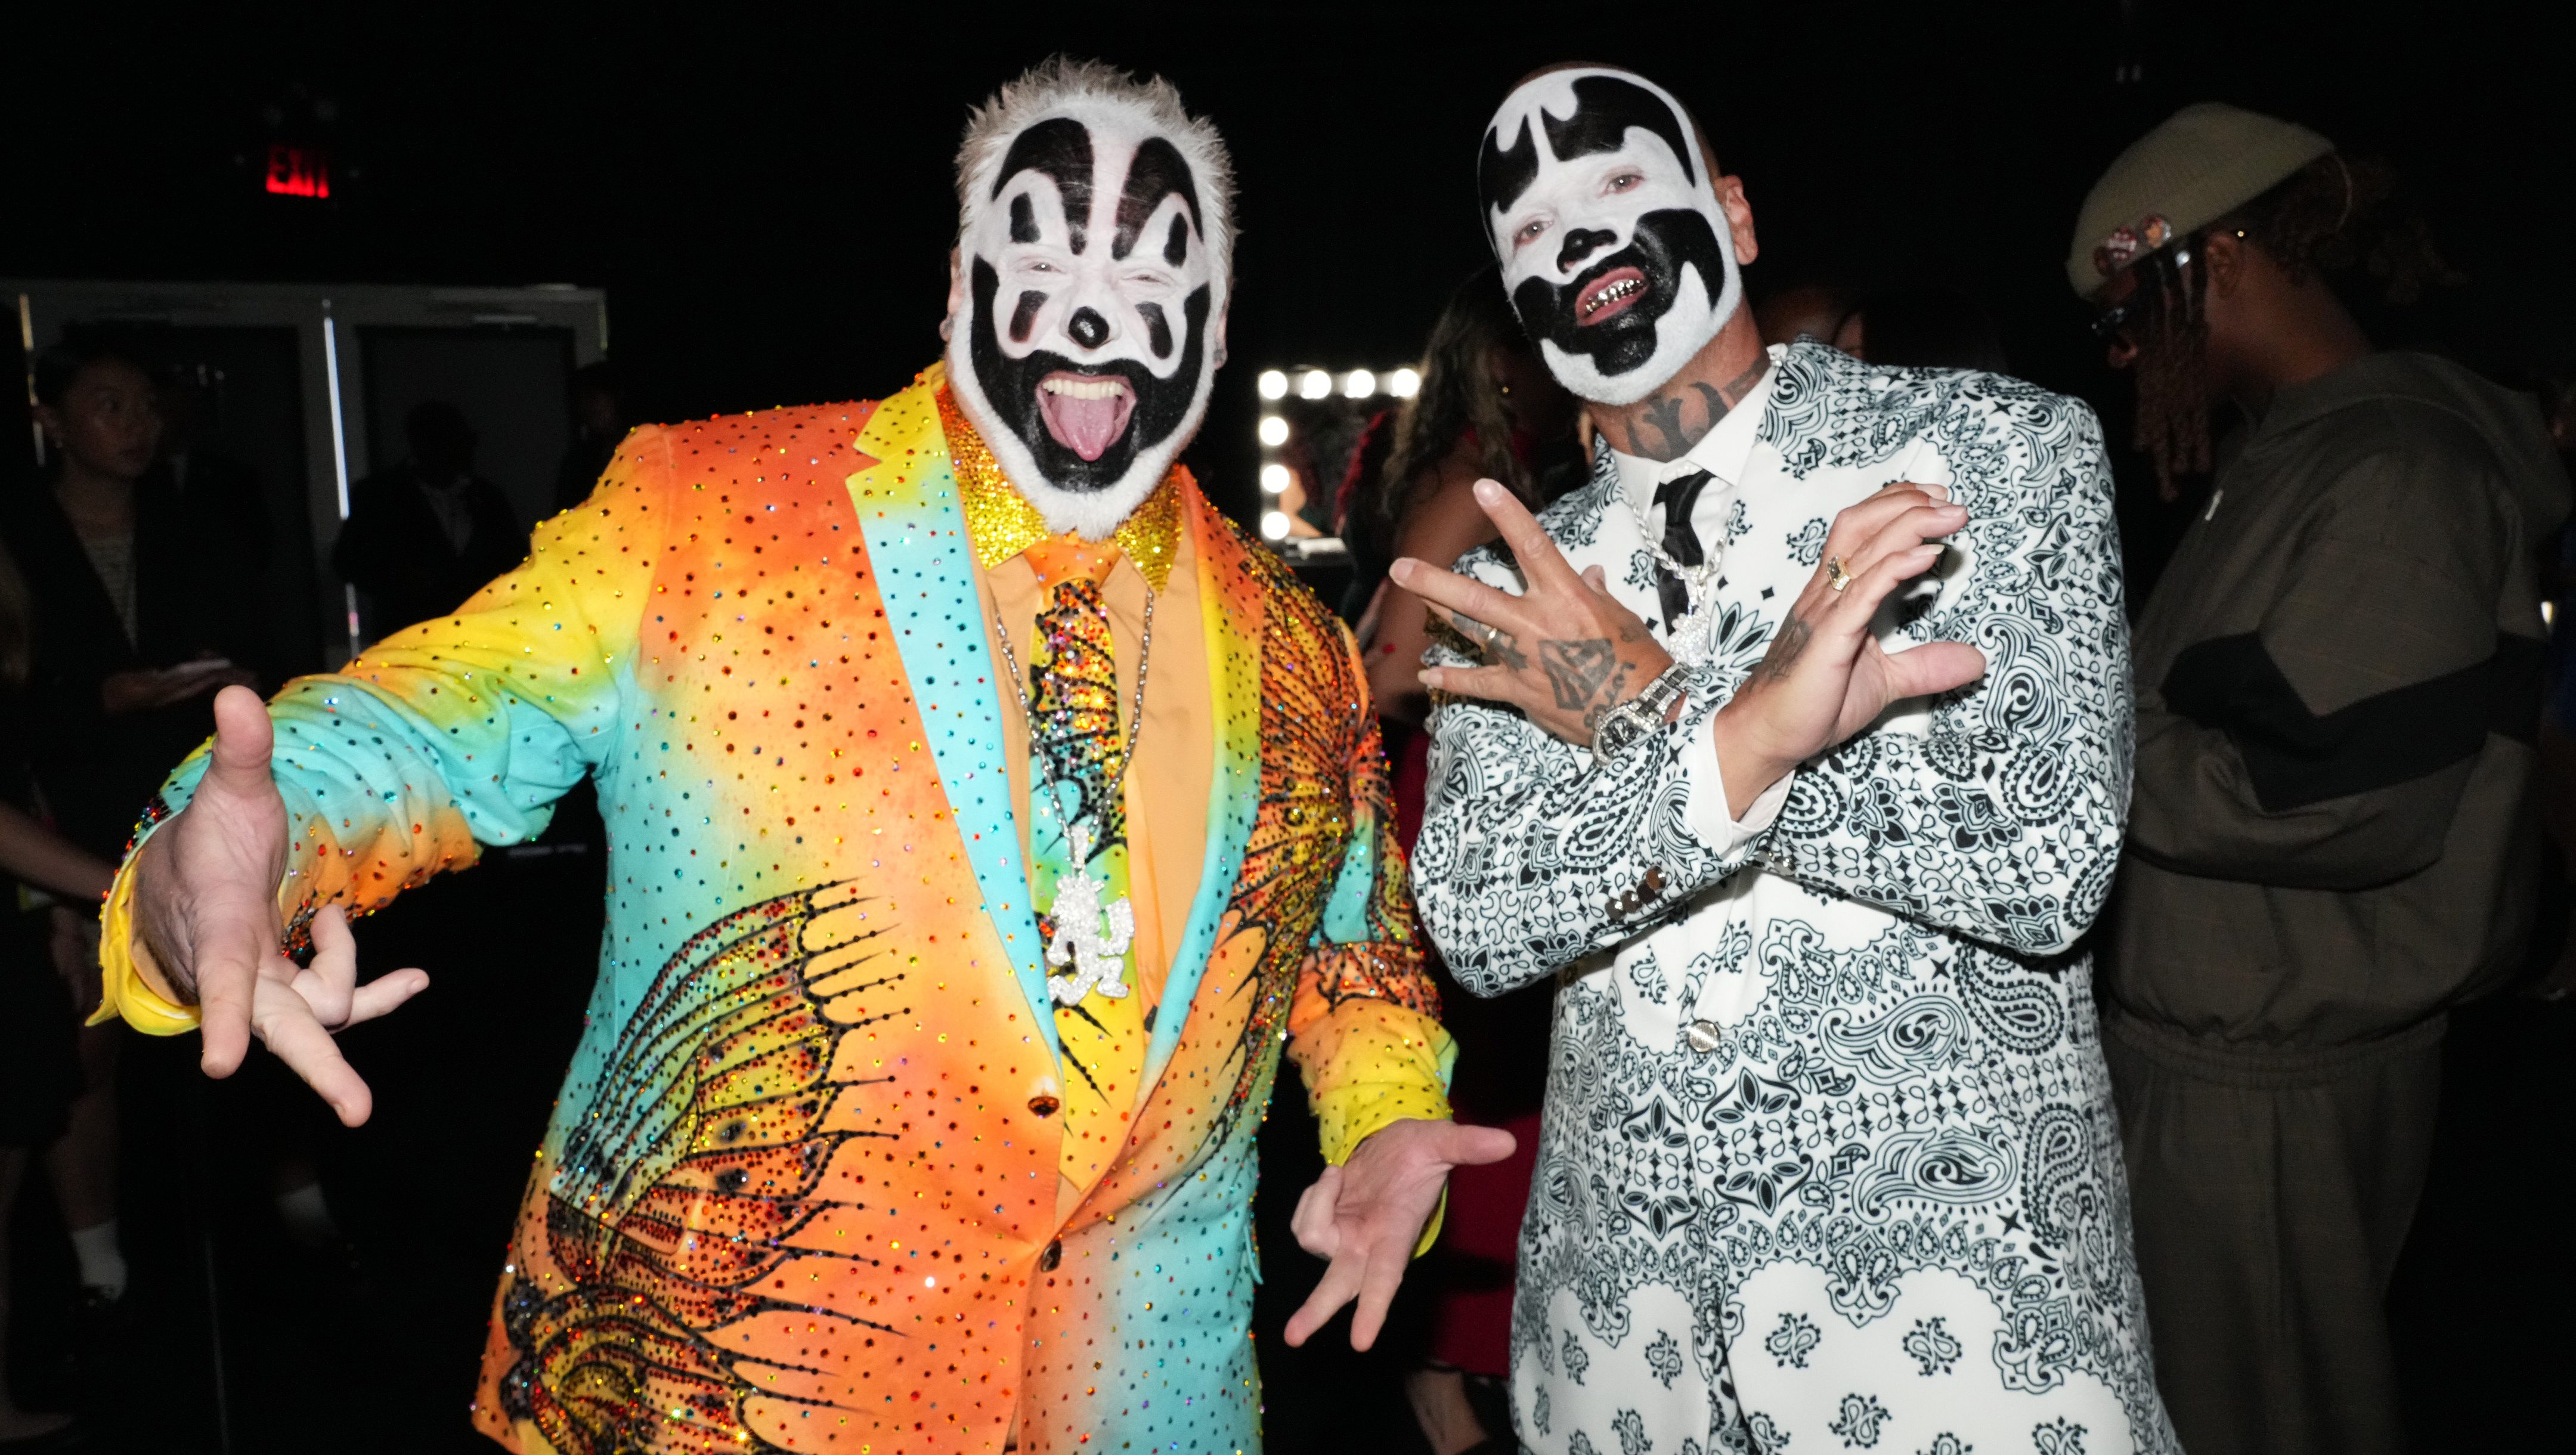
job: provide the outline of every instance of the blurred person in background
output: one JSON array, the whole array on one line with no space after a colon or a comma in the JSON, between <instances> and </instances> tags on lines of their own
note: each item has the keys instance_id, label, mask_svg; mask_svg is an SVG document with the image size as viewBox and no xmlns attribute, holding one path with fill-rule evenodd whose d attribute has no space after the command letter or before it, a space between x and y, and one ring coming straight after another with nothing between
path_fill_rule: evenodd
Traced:
<instances>
[{"instance_id":1,"label":"blurred person in background","mask_svg":"<svg viewBox=\"0 0 2576 1455\"><path fill-rule=\"evenodd\" d=\"M351 509L333 552L334 567L366 596L365 637L372 642L402 627L450 614L477 590L518 563L526 553L529 537L501 489L472 471L478 439L464 413L451 402L432 399L414 406L404 420L409 456L404 463L360 481L351 492Z\"/></svg>"},{"instance_id":2,"label":"blurred person in background","mask_svg":"<svg viewBox=\"0 0 2576 1455\"><path fill-rule=\"evenodd\" d=\"M79 1048L81 1014L99 995L94 943L80 911L43 902L47 894L59 894L86 910L95 906L111 880L109 863L66 842L37 820L25 691L33 664L32 613L24 579L9 551L0 548L0 877L13 902L0 907L0 1349L10 1343L13 1206L31 1160L62 1144L83 1089L84 1071ZM39 1449L37 1441L70 1439L72 1416L23 1410L12 1398L5 1375L0 1375L0 1445ZM113 1253L113 1225L103 1235ZM98 1259L83 1264L86 1276Z\"/></svg>"},{"instance_id":3,"label":"blurred person in background","mask_svg":"<svg viewBox=\"0 0 2576 1455\"><path fill-rule=\"evenodd\" d=\"M554 508L559 512L579 504L593 490L631 425L624 378L613 364L603 359L577 369L570 380L574 435L559 464L553 495Z\"/></svg>"},{"instance_id":4,"label":"blurred person in background","mask_svg":"<svg viewBox=\"0 0 2576 1455\"><path fill-rule=\"evenodd\" d=\"M1495 538L1493 523L1476 504L1471 488L1479 477L1499 480L1535 510L1584 480L1575 401L1540 363L1489 264L1454 290L1426 344L1418 392L1396 413L1375 488L1353 502L1351 516L1374 568L1372 612L1363 620L1362 653L1386 730L1401 837L1409 854L1421 821L1429 739L1419 728L1428 698L1418 679L1431 635L1422 599L1385 585L1384 570L1399 555L1445 563ZM1505 997L1445 996L1445 1024L1462 1050L1451 1102L1467 1120L1512 1131L1517 1150L1505 1161L1454 1171L1446 1235L1425 1261L1430 1328L1425 1362L1407 1376L1407 1395L1433 1455L1512 1447L1507 1384L1513 1265L1535 1154L1553 999L1546 989Z\"/></svg>"},{"instance_id":5,"label":"blurred person in background","mask_svg":"<svg viewBox=\"0 0 2576 1455\"><path fill-rule=\"evenodd\" d=\"M220 687L256 680L242 661L257 650L256 620L214 605L240 595L230 559L201 545L234 539L232 526L179 493L155 466L163 430L156 384L133 360L96 340L73 340L40 355L35 370L36 415L55 468L50 482L0 499L0 531L25 580L30 628L23 724L36 787L56 828L87 855L113 863L171 757L203 739L206 699ZM47 1154L48 1171L79 1258L79 1277L91 1310L103 1317L124 1295L129 1272L118 1241L116 1025L101 1025L80 1032L81 1093L72 1106L68 1131ZM82 1013L97 1005L98 987L93 976L81 989Z\"/></svg>"},{"instance_id":6,"label":"blurred person in background","mask_svg":"<svg viewBox=\"0 0 2576 1455\"><path fill-rule=\"evenodd\" d=\"M1380 716L1417 727L1428 710L1428 695L1419 682L1423 653L1431 644L1428 615L1419 597L1385 587L1385 566L1405 556L1444 564L1497 538L1492 523L1474 501L1472 487L1479 478L1495 479L1535 510L1582 482L1586 474L1574 400L1548 373L1514 316L1495 269L1488 265L1454 290L1426 345L1418 393L1400 411L1375 497L1354 507L1352 532L1367 542L1353 553L1375 563L1374 577L1363 582L1374 600L1362 649Z\"/></svg>"},{"instance_id":7,"label":"blurred person in background","mask_svg":"<svg viewBox=\"0 0 2576 1455\"><path fill-rule=\"evenodd\" d=\"M2447 1009L2518 968L2533 909L2538 848L2533 796L2543 651L2538 552L2568 513L2569 483L2534 403L2433 355L2378 351L2331 282L2352 268L2397 302L2444 275L2420 225L2394 206L2391 174L2300 126L2226 105L2188 106L2120 154L2083 202L2066 271L2138 392L2138 439L2169 498L2214 467L2207 500L2144 609L2136 635L2137 735L2134 808L2108 952L2106 1034L2161 1383L2183 1444L2196 1455L2367 1455L2403 1447L2384 1299L2427 1173Z\"/></svg>"}]
</instances>

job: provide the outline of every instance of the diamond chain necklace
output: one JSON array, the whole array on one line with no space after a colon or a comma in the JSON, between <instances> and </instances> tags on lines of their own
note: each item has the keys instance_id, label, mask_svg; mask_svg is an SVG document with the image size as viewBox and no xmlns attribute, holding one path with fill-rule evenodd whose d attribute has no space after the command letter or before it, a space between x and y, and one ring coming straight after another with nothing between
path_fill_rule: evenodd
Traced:
<instances>
[{"instance_id":1,"label":"diamond chain necklace","mask_svg":"<svg viewBox=\"0 0 2576 1455\"><path fill-rule=\"evenodd\" d=\"M1063 786L1050 755L1041 748L1033 752L1042 782L1039 795L1073 853L1073 875L1058 878L1056 899L1049 913L1057 926L1046 951L1049 966L1072 973L1047 977L1051 998L1060 1006L1076 1005L1095 988L1105 998L1122 998L1130 992L1123 978L1126 957L1133 943L1135 919L1131 898L1106 899L1107 884L1088 869L1094 837L1089 827L1067 822L1059 793ZM1107 790L1113 800L1120 795L1141 733L1145 691L1150 672L1153 617L1157 595L1149 585L1141 629L1138 669L1125 745ZM1006 630L996 633L1034 748L1038 733L1034 706Z\"/></svg>"}]
</instances>

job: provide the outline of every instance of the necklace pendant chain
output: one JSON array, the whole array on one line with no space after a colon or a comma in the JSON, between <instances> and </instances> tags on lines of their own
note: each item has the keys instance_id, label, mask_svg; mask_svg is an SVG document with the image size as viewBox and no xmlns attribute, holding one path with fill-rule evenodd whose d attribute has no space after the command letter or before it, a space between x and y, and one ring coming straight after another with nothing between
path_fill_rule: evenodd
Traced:
<instances>
[{"instance_id":1,"label":"necklace pendant chain","mask_svg":"<svg viewBox=\"0 0 2576 1455\"><path fill-rule=\"evenodd\" d=\"M1071 850L1072 872L1059 875L1049 917L1055 925L1046 950L1049 996L1059 1006L1073 1006L1095 991L1108 999L1124 998L1131 990L1123 978L1137 923L1130 896L1106 899L1107 883L1088 868L1097 837L1090 823L1067 821L1055 767L1046 751L1032 753L1041 780L1033 796L1045 805ZM1140 633L1138 668L1126 741L1107 789L1112 798L1121 795L1142 729L1145 692L1151 665L1152 626L1157 595L1149 585ZM1006 630L996 634L1034 746L1037 725L1027 683Z\"/></svg>"}]
</instances>

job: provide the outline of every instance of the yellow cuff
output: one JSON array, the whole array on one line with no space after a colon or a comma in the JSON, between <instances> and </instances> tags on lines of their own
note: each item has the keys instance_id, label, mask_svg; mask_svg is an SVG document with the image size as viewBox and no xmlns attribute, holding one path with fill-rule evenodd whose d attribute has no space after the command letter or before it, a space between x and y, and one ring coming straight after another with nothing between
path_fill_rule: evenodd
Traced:
<instances>
[{"instance_id":1,"label":"yellow cuff","mask_svg":"<svg viewBox=\"0 0 2576 1455\"><path fill-rule=\"evenodd\" d=\"M1401 1119L1448 1120L1453 1116L1445 1092L1456 1058L1456 1044L1435 1019L1391 1002L1369 1000L1346 1003L1313 1030L1330 1035L1329 1071L1310 1078L1310 1104L1319 1124L1321 1149L1328 1165L1342 1165L1365 1138ZM1445 1218L1445 1191L1414 1251L1420 1257L1434 1242Z\"/></svg>"},{"instance_id":2,"label":"yellow cuff","mask_svg":"<svg viewBox=\"0 0 2576 1455\"><path fill-rule=\"evenodd\" d=\"M102 996L99 1007L87 1023L100 1024L121 1016L129 1025L146 1034L168 1036L196 1030L201 1020L197 1007L176 1005L153 990L139 967L151 964L147 951L132 931L132 908L135 889L135 855L129 854L103 907L101 929Z\"/></svg>"}]
</instances>

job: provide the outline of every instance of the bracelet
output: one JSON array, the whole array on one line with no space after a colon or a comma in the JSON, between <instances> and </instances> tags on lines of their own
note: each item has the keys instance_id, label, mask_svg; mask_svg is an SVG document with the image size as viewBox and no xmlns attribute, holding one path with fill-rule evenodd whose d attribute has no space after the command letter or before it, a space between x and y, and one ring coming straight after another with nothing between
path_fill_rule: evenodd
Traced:
<instances>
[{"instance_id":1,"label":"bracelet","mask_svg":"<svg viewBox=\"0 0 2576 1455\"><path fill-rule=\"evenodd\" d=\"M1687 697L1686 667L1676 662L1646 685L1637 695L1608 710L1596 726L1591 748L1597 765L1621 755L1665 724L1675 706Z\"/></svg>"}]
</instances>

